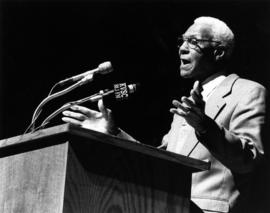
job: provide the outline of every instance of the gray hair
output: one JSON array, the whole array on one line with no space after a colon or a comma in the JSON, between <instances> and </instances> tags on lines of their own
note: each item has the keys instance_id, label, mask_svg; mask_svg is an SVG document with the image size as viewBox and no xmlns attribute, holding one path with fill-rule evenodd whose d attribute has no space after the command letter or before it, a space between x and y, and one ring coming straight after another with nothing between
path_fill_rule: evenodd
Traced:
<instances>
[{"instance_id":1,"label":"gray hair","mask_svg":"<svg viewBox=\"0 0 270 213\"><path fill-rule=\"evenodd\" d=\"M227 25L226 23L216 18L210 17L199 17L194 20L194 23L206 24L210 26L212 30L213 34L215 40L217 40L221 42L221 46L224 46L226 50L225 57L227 59L229 59L231 57L234 47L234 35L232 31Z\"/></svg>"}]
</instances>

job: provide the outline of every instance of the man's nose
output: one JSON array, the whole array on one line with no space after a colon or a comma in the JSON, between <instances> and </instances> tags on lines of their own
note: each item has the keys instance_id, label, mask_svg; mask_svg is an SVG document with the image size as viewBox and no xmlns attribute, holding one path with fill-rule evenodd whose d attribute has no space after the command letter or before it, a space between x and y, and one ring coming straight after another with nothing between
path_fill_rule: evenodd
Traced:
<instances>
[{"instance_id":1,"label":"man's nose","mask_svg":"<svg viewBox=\"0 0 270 213\"><path fill-rule=\"evenodd\" d=\"M184 41L179 48L179 54L184 54L189 52L189 47L187 41Z\"/></svg>"}]
</instances>

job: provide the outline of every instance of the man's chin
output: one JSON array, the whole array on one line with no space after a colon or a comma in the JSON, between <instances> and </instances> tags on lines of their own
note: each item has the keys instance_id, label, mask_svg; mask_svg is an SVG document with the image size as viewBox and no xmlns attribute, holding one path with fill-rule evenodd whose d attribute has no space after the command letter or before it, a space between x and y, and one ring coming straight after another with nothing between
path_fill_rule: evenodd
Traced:
<instances>
[{"instance_id":1,"label":"man's chin","mask_svg":"<svg viewBox=\"0 0 270 213\"><path fill-rule=\"evenodd\" d=\"M192 75L190 71L186 70L180 69L180 76L183 78L192 78Z\"/></svg>"}]
</instances>

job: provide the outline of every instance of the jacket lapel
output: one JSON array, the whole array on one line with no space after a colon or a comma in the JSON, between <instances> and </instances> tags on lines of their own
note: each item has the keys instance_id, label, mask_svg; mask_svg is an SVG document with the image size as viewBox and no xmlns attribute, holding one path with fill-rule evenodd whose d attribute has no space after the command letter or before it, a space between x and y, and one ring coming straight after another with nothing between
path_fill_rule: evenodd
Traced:
<instances>
[{"instance_id":1,"label":"jacket lapel","mask_svg":"<svg viewBox=\"0 0 270 213\"><path fill-rule=\"evenodd\" d=\"M239 76L235 74L230 74L232 75L227 76L225 80L217 87L213 93L209 98L206 103L205 107L205 111L206 115L207 115L214 120L216 119L219 114L224 108L226 105L226 101L225 103L224 97L228 96L231 93L234 82L239 78ZM188 141L186 141L181 152L181 154L186 155L186 156L191 154L191 153L196 147L199 142L195 134L193 129L192 128L193 131L190 131L190 136Z\"/></svg>"},{"instance_id":2,"label":"jacket lapel","mask_svg":"<svg viewBox=\"0 0 270 213\"><path fill-rule=\"evenodd\" d=\"M232 75L227 76L225 80L217 87L206 103L205 107L205 111L206 115L207 115L214 120L216 119L219 114L226 105L224 98L230 94L231 94L232 89L234 82L240 77L235 74L230 74Z\"/></svg>"}]
</instances>

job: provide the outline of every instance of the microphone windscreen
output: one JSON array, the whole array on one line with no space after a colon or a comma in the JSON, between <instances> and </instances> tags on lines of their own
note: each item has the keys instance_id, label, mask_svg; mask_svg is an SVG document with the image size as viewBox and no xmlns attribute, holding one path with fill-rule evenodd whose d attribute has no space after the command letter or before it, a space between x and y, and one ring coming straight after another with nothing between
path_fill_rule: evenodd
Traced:
<instances>
[{"instance_id":1,"label":"microphone windscreen","mask_svg":"<svg viewBox=\"0 0 270 213\"><path fill-rule=\"evenodd\" d=\"M110 61L105 62L101 63L98 67L98 73L102 74L106 74L112 72L113 70L113 69L112 65Z\"/></svg>"},{"instance_id":2,"label":"microphone windscreen","mask_svg":"<svg viewBox=\"0 0 270 213\"><path fill-rule=\"evenodd\" d=\"M119 84L114 84L114 89L115 99L119 101L123 100L128 99L129 93L128 88L126 83L117 83Z\"/></svg>"},{"instance_id":3,"label":"microphone windscreen","mask_svg":"<svg viewBox=\"0 0 270 213\"><path fill-rule=\"evenodd\" d=\"M130 84L128 85L128 89L130 94L137 92L140 86L140 83L136 83L134 84Z\"/></svg>"},{"instance_id":4,"label":"microphone windscreen","mask_svg":"<svg viewBox=\"0 0 270 213\"><path fill-rule=\"evenodd\" d=\"M115 99L119 101L128 99L130 94L135 93L138 89L139 84L131 84L127 85L126 83L117 83L119 84L114 84L114 89Z\"/></svg>"}]
</instances>

